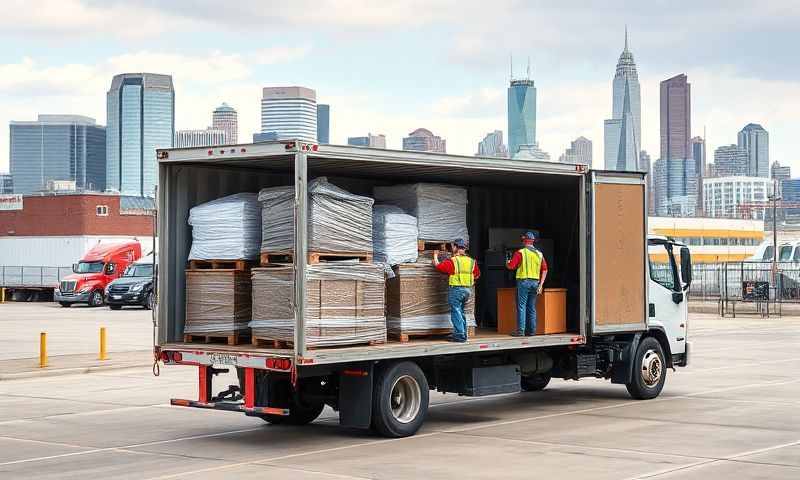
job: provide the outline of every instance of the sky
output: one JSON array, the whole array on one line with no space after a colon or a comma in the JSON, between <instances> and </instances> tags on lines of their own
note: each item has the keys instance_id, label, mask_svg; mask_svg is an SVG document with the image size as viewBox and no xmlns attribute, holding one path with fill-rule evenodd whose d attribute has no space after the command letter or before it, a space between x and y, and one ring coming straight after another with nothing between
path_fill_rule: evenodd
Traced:
<instances>
[{"instance_id":1,"label":"sky","mask_svg":"<svg viewBox=\"0 0 800 480\"><path fill-rule=\"evenodd\" d=\"M507 136L506 97L512 55L515 76L523 76L528 57L537 90L537 141L555 159L581 134L593 141L594 166L603 166L603 120L610 117L612 81L628 25L631 51L637 64L642 94L642 145L655 161L659 154L659 82L680 73L687 73L692 91L692 135L707 133L708 160L717 146L735 143L737 132L749 122L761 123L770 134L770 160L792 165L794 176L800 176L800 56L800 3L794 0L748 1L642 1L398 0L387 2L360 0L227 1L208 0L1 0L5 21L0 33L0 137L0 172L8 170L10 120L35 120L39 113L86 115L106 124L106 94L114 74L146 71L174 76L177 129L204 128L210 123L211 111L224 101L239 111L240 140L260 130L260 89L265 86L300 85L316 89L318 102L331 104L331 143L344 144L348 136L385 133L388 148L401 148L402 137L422 126L447 139L448 153L472 155L485 134L498 128Z\"/></svg>"}]
</instances>

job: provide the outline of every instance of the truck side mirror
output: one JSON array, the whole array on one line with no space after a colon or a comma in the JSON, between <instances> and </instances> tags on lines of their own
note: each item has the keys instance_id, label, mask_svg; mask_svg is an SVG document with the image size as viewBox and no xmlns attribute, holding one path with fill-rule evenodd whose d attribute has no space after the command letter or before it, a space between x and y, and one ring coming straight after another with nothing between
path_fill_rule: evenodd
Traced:
<instances>
[{"instance_id":1,"label":"truck side mirror","mask_svg":"<svg viewBox=\"0 0 800 480\"><path fill-rule=\"evenodd\" d=\"M115 270L116 270L115 265L114 263L108 263L105 268L105 273L106 275L110 275L114 274Z\"/></svg>"},{"instance_id":2,"label":"truck side mirror","mask_svg":"<svg viewBox=\"0 0 800 480\"><path fill-rule=\"evenodd\" d=\"M78 265L77 263L73 263L72 266L72 272L74 273L78 273Z\"/></svg>"},{"instance_id":3,"label":"truck side mirror","mask_svg":"<svg viewBox=\"0 0 800 480\"><path fill-rule=\"evenodd\" d=\"M692 282L692 272L691 255L688 247L682 247L680 250L681 272L681 278L684 284L683 290L687 290Z\"/></svg>"}]
</instances>

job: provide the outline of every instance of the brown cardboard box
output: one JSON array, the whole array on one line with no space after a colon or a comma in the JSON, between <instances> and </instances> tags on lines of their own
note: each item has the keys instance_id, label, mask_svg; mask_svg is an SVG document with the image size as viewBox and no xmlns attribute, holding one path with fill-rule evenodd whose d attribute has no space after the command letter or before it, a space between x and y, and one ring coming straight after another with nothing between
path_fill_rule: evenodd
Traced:
<instances>
[{"instance_id":1,"label":"brown cardboard box","mask_svg":"<svg viewBox=\"0 0 800 480\"><path fill-rule=\"evenodd\" d=\"M536 335L547 334L566 333L566 289L560 288L545 288L542 295L537 296L537 326ZM517 330L516 288L497 288L498 314L498 333L509 334Z\"/></svg>"},{"instance_id":2,"label":"brown cardboard box","mask_svg":"<svg viewBox=\"0 0 800 480\"><path fill-rule=\"evenodd\" d=\"M185 334L202 335L230 335L236 332L244 334L247 330L247 325L251 318L252 307L251 302L251 287L250 272L246 270L216 269L207 270L186 270L186 318L184 328Z\"/></svg>"}]
</instances>

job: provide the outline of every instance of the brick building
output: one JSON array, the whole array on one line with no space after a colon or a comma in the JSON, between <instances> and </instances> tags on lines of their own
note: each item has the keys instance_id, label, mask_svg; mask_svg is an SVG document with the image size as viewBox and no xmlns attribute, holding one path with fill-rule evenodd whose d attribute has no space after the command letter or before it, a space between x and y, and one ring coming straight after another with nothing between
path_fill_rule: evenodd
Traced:
<instances>
[{"instance_id":1,"label":"brick building","mask_svg":"<svg viewBox=\"0 0 800 480\"><path fill-rule=\"evenodd\" d=\"M147 237L153 235L152 199L97 193L56 193L58 194L24 195L22 210L0 210L0 237L13 236L117 236L121 235Z\"/></svg>"}]
</instances>

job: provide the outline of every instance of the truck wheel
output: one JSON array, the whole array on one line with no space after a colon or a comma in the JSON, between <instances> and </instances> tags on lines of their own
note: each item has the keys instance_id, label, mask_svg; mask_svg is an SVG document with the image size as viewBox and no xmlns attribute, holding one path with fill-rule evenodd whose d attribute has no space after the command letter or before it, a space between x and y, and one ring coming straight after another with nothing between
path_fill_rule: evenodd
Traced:
<instances>
[{"instance_id":1,"label":"truck wheel","mask_svg":"<svg viewBox=\"0 0 800 480\"><path fill-rule=\"evenodd\" d=\"M60 306L66 308L72 307L71 306L72 304L68 302L59 302Z\"/></svg>"},{"instance_id":2,"label":"truck wheel","mask_svg":"<svg viewBox=\"0 0 800 480\"><path fill-rule=\"evenodd\" d=\"M108 305L111 310L121 310L122 306L123 305L115 305L111 304L109 305Z\"/></svg>"},{"instance_id":3,"label":"truck wheel","mask_svg":"<svg viewBox=\"0 0 800 480\"><path fill-rule=\"evenodd\" d=\"M144 309L148 310L152 310L154 301L153 294L151 291L145 298L143 305Z\"/></svg>"},{"instance_id":4,"label":"truck wheel","mask_svg":"<svg viewBox=\"0 0 800 480\"><path fill-rule=\"evenodd\" d=\"M521 389L526 392L540 391L544 389L549 383L551 379L551 375L548 373L543 374L538 374L527 376L521 377Z\"/></svg>"},{"instance_id":5,"label":"truck wheel","mask_svg":"<svg viewBox=\"0 0 800 480\"><path fill-rule=\"evenodd\" d=\"M646 337L639 343L634 360L633 377L626 387L630 395L635 399L651 399L657 397L662 390L666 379L666 364L662 347L659 341L653 337Z\"/></svg>"},{"instance_id":6,"label":"truck wheel","mask_svg":"<svg viewBox=\"0 0 800 480\"><path fill-rule=\"evenodd\" d=\"M416 433L424 421L429 406L429 387L426 377L417 364L407 361L393 364L382 370L378 376L373 394L372 427L377 432L383 436L397 438L410 436Z\"/></svg>"},{"instance_id":7,"label":"truck wheel","mask_svg":"<svg viewBox=\"0 0 800 480\"><path fill-rule=\"evenodd\" d=\"M90 295L88 303L90 307L97 307L103 305L104 302L102 293L98 291L93 291Z\"/></svg>"},{"instance_id":8,"label":"truck wheel","mask_svg":"<svg viewBox=\"0 0 800 480\"><path fill-rule=\"evenodd\" d=\"M322 412L324 408L324 404L312 405L300 405L293 402L290 408L290 413L288 416L274 415L262 415L261 418L268 423L276 425L292 425L299 426L308 424L314 421Z\"/></svg>"}]
</instances>

